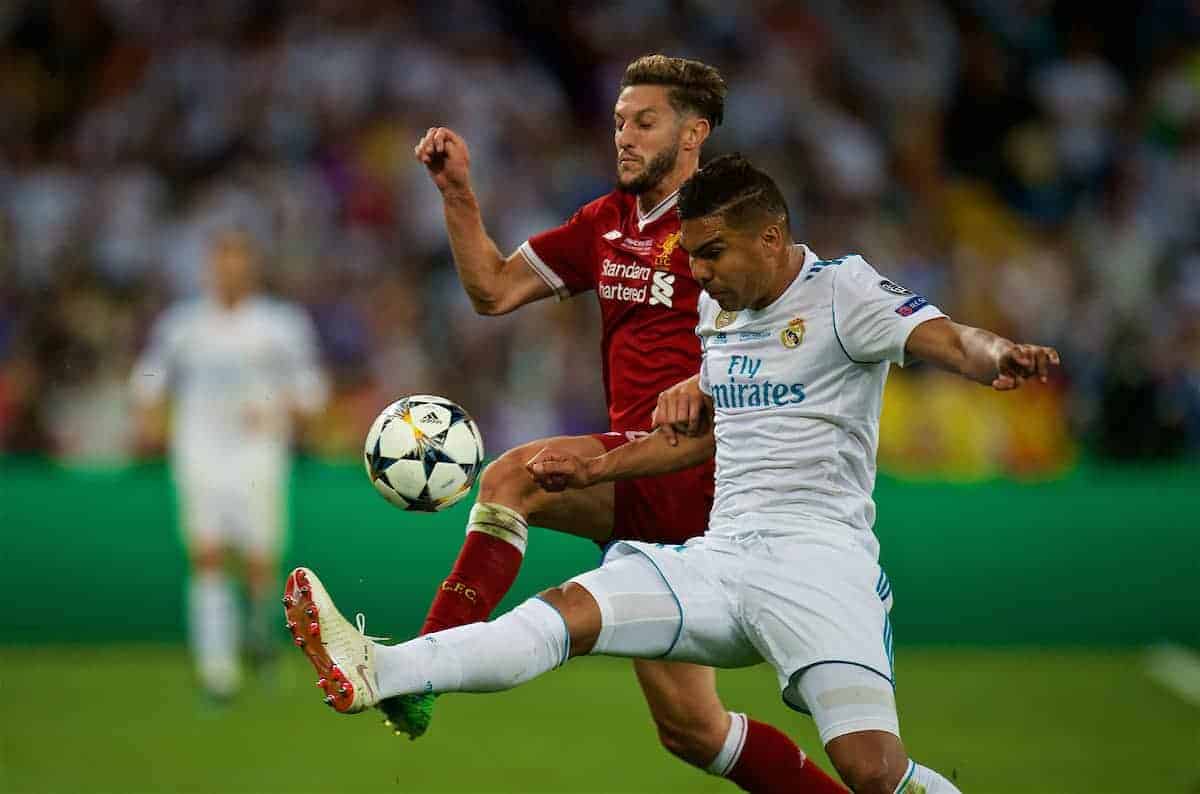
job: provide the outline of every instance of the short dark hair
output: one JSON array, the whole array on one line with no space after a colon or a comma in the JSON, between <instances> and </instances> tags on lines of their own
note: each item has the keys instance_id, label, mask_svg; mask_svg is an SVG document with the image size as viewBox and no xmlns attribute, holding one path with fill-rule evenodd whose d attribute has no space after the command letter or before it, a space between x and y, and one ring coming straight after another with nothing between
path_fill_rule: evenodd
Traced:
<instances>
[{"instance_id":1,"label":"short dark hair","mask_svg":"<svg viewBox=\"0 0 1200 794\"><path fill-rule=\"evenodd\" d=\"M628 64L620 85L621 90L633 85L661 85L669 88L668 97L673 108L681 114L690 111L708 120L713 129L722 123L727 89L725 81L716 68L699 61L656 54L641 57Z\"/></svg>"},{"instance_id":2,"label":"short dark hair","mask_svg":"<svg viewBox=\"0 0 1200 794\"><path fill-rule=\"evenodd\" d=\"M721 214L729 225L742 225L751 219L765 215L782 218L786 227L790 228L790 215L785 199L775 182L764 172L756 168L738 153L716 157L681 185L677 206L680 218L684 220Z\"/></svg>"}]
</instances>

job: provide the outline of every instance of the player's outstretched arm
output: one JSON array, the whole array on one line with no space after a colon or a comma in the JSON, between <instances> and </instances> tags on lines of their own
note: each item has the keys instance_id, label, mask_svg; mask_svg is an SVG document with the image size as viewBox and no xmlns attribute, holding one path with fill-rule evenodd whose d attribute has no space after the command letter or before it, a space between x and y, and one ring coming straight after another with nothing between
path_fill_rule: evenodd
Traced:
<instances>
[{"instance_id":1,"label":"player's outstretched arm","mask_svg":"<svg viewBox=\"0 0 1200 794\"><path fill-rule=\"evenodd\" d=\"M484 227L478 202L471 186L469 170L470 155L466 142L449 128L436 127L429 129L414 149L415 158L423 163L442 196L449 241L460 280L478 313L488 315L505 314L525 304L552 295L554 290L526 263L523 255L517 251L505 258Z\"/></svg>"},{"instance_id":2,"label":"player's outstretched arm","mask_svg":"<svg viewBox=\"0 0 1200 794\"><path fill-rule=\"evenodd\" d=\"M1017 344L986 330L956 323L946 318L940 318L920 324L912 331L907 340L906 351L909 356L925 360L942 368L1002 391L1019 388L1027 379L1036 378L1044 383L1047 379L1049 368L1060 364L1059 353L1053 348L1030 344Z\"/></svg>"},{"instance_id":3,"label":"player's outstretched arm","mask_svg":"<svg viewBox=\"0 0 1200 794\"><path fill-rule=\"evenodd\" d=\"M700 434L707 429L705 425L706 413L709 408L705 396L699 386L699 373L661 392L652 416L651 425L665 435L667 441L674 447L678 442L678 435L694 436Z\"/></svg>"},{"instance_id":4,"label":"player's outstretched arm","mask_svg":"<svg viewBox=\"0 0 1200 794\"><path fill-rule=\"evenodd\" d=\"M540 450L526 465L527 470L543 489L553 492L573 488L584 488L604 482L665 474L698 465L712 458L715 453L711 402L707 402L704 420L704 431L692 436L677 435L674 445L661 429L614 449L603 455L590 458L581 458L551 445Z\"/></svg>"}]
</instances>

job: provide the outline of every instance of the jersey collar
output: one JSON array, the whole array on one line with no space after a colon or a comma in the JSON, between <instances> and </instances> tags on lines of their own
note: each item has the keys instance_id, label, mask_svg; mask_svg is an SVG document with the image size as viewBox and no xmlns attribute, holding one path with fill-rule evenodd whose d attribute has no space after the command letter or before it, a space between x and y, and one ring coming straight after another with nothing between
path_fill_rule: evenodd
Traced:
<instances>
[{"instance_id":1,"label":"jersey collar","mask_svg":"<svg viewBox=\"0 0 1200 794\"><path fill-rule=\"evenodd\" d=\"M635 205L637 209L637 222L639 232L644 231L645 227L661 218L670 210L675 206L678 200L678 189L667 196L657 205L644 215L641 211L640 202L635 199Z\"/></svg>"}]
</instances>

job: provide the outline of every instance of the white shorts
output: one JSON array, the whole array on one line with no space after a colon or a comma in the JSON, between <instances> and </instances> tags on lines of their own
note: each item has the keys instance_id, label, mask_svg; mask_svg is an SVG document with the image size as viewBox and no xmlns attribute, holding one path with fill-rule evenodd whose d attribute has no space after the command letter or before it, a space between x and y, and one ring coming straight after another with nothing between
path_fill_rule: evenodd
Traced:
<instances>
[{"instance_id":1,"label":"white shorts","mask_svg":"<svg viewBox=\"0 0 1200 794\"><path fill-rule=\"evenodd\" d=\"M176 467L175 474L182 527L190 548L217 547L231 549L250 555L271 557L277 555L283 542L286 513L286 470L276 466L258 466L248 471L246 467L229 465L223 470L218 467L202 467L194 464Z\"/></svg>"},{"instance_id":2,"label":"white shorts","mask_svg":"<svg viewBox=\"0 0 1200 794\"><path fill-rule=\"evenodd\" d=\"M572 580L589 590L602 610L602 629L596 652L614 655L649 656L719 667L743 667L765 661L774 666L785 704L806 713L818 713L806 703L800 680L805 671L818 666L866 671L888 692L894 687L889 613L893 600L889 581L877 562L850 540L843 542L818 536L777 537L750 532L737 538L703 536L678 546L619 540L608 548L601 566Z\"/></svg>"}]
</instances>

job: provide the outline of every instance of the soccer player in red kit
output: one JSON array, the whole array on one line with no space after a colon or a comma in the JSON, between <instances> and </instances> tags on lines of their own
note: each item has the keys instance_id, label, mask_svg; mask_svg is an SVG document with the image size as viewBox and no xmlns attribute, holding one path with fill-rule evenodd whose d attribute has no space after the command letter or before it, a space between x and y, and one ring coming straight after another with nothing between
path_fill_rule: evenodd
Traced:
<instances>
[{"instance_id":1,"label":"soccer player in red kit","mask_svg":"<svg viewBox=\"0 0 1200 794\"><path fill-rule=\"evenodd\" d=\"M680 224L675 208L678 187L698 169L702 143L722 119L726 87L716 68L695 61L650 54L627 66L614 112L618 188L578 210L564 225L533 236L505 259L485 230L469 176L469 150L462 138L448 128L431 128L414 149L442 194L449 238L458 274L478 313L501 315L533 301L596 291L603 314L602 355L611 433L538 440L506 452L485 470L459 557L430 608L421 634L486 619L512 584L522 560L530 524L589 538L600 544L621 538L678 544L705 531L715 483L711 463L670 475L553 493L542 490L524 468L527 461L549 443L583 457L599 455L651 429L651 418L660 392L698 372L701 351L696 333L699 286L690 273L687 254L678 247ZM638 660L633 664L664 746L679 758L755 792L845 792L806 757L788 737L772 727L726 711L717 696L713 669L689 664ZM380 703L391 724L414 738L425 731L432 713L433 695L394 698Z\"/></svg>"}]
</instances>

